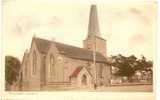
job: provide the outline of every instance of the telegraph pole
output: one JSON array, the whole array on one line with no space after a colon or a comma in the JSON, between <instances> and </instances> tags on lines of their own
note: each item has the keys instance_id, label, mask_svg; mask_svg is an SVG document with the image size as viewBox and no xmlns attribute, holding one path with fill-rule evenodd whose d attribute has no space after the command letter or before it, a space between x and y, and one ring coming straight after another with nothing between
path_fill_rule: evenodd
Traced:
<instances>
[{"instance_id":1,"label":"telegraph pole","mask_svg":"<svg viewBox=\"0 0 160 100\"><path fill-rule=\"evenodd\" d=\"M93 47L93 62L95 75L94 84L98 85L97 84L97 73L96 69L97 71L96 64L96 36L94 34L93 39L93 44L94 42Z\"/></svg>"}]
</instances>

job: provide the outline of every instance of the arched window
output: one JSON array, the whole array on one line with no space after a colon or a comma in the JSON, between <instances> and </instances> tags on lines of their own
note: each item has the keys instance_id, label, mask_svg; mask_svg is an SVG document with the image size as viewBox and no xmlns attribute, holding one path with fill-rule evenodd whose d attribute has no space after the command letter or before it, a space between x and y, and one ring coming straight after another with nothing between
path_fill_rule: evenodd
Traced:
<instances>
[{"instance_id":1,"label":"arched window","mask_svg":"<svg viewBox=\"0 0 160 100\"><path fill-rule=\"evenodd\" d=\"M55 60L53 55L50 55L50 67L49 65L50 69L49 67L50 73L51 74L49 75L54 76L55 72Z\"/></svg>"},{"instance_id":2,"label":"arched window","mask_svg":"<svg viewBox=\"0 0 160 100\"><path fill-rule=\"evenodd\" d=\"M35 74L36 74L37 61L37 58L35 50L33 53L33 68L32 73Z\"/></svg>"}]
</instances>

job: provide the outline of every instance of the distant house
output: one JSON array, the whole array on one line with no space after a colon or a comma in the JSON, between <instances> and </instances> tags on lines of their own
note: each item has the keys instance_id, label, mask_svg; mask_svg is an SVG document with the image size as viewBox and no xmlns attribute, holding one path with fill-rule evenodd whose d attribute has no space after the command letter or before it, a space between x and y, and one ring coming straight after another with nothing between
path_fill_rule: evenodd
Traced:
<instances>
[{"instance_id":1,"label":"distant house","mask_svg":"<svg viewBox=\"0 0 160 100\"><path fill-rule=\"evenodd\" d=\"M145 71L139 70L135 72L135 74L132 78L135 82L148 83L148 82L152 83L152 79L153 77L151 69L150 71Z\"/></svg>"}]
</instances>

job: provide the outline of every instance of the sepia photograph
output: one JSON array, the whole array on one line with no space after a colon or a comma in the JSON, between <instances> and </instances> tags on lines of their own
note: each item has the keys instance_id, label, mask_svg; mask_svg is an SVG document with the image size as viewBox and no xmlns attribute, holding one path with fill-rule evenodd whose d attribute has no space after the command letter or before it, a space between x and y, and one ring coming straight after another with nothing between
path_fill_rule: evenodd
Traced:
<instances>
[{"instance_id":1,"label":"sepia photograph","mask_svg":"<svg viewBox=\"0 0 160 100\"><path fill-rule=\"evenodd\" d=\"M72 92L76 91L81 92L114 92L112 93L122 92L135 93L133 92L153 93L154 87L154 77L155 50L155 44L157 13L157 5L156 1L146 2L110 3L100 3L96 2L88 3L63 3L41 2L34 2L31 0L3 0L2 5L3 49L5 61L4 66L5 75L4 82L5 92L32 92L30 91L38 92L65 92Z\"/></svg>"}]
</instances>

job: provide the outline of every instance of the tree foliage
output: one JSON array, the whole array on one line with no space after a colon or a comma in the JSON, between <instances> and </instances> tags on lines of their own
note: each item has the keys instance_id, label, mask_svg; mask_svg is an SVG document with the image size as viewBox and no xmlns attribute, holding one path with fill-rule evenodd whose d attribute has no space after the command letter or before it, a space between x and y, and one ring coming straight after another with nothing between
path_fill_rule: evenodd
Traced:
<instances>
[{"instance_id":1,"label":"tree foliage","mask_svg":"<svg viewBox=\"0 0 160 100\"><path fill-rule=\"evenodd\" d=\"M127 57L123 56L120 54L116 56L112 56L111 59L112 57L112 61L111 65L119 69L118 70L114 75L119 76L125 76L129 78L130 78L134 75L137 70L146 71L151 71L152 73L151 67L152 69L153 63L152 61L147 61L145 57L143 56L139 59L133 55Z\"/></svg>"},{"instance_id":2,"label":"tree foliage","mask_svg":"<svg viewBox=\"0 0 160 100\"><path fill-rule=\"evenodd\" d=\"M15 81L16 81L19 74L20 65L20 61L15 57L11 56L5 56L5 81L10 84L12 84L14 80Z\"/></svg>"},{"instance_id":3,"label":"tree foliage","mask_svg":"<svg viewBox=\"0 0 160 100\"><path fill-rule=\"evenodd\" d=\"M153 62L149 60L147 61L145 57L143 55L140 60L139 58L138 62L137 60L137 65L135 69L136 70L140 70L147 71L151 70L152 66L153 66Z\"/></svg>"},{"instance_id":4,"label":"tree foliage","mask_svg":"<svg viewBox=\"0 0 160 100\"><path fill-rule=\"evenodd\" d=\"M129 77L133 75L134 73L134 64L137 58L135 56L131 56L127 57L120 55L116 56L112 56L112 57L114 60L114 62L112 64L113 66L118 68L120 70L118 70L116 74L115 72L115 75L120 76L125 76Z\"/></svg>"}]
</instances>

